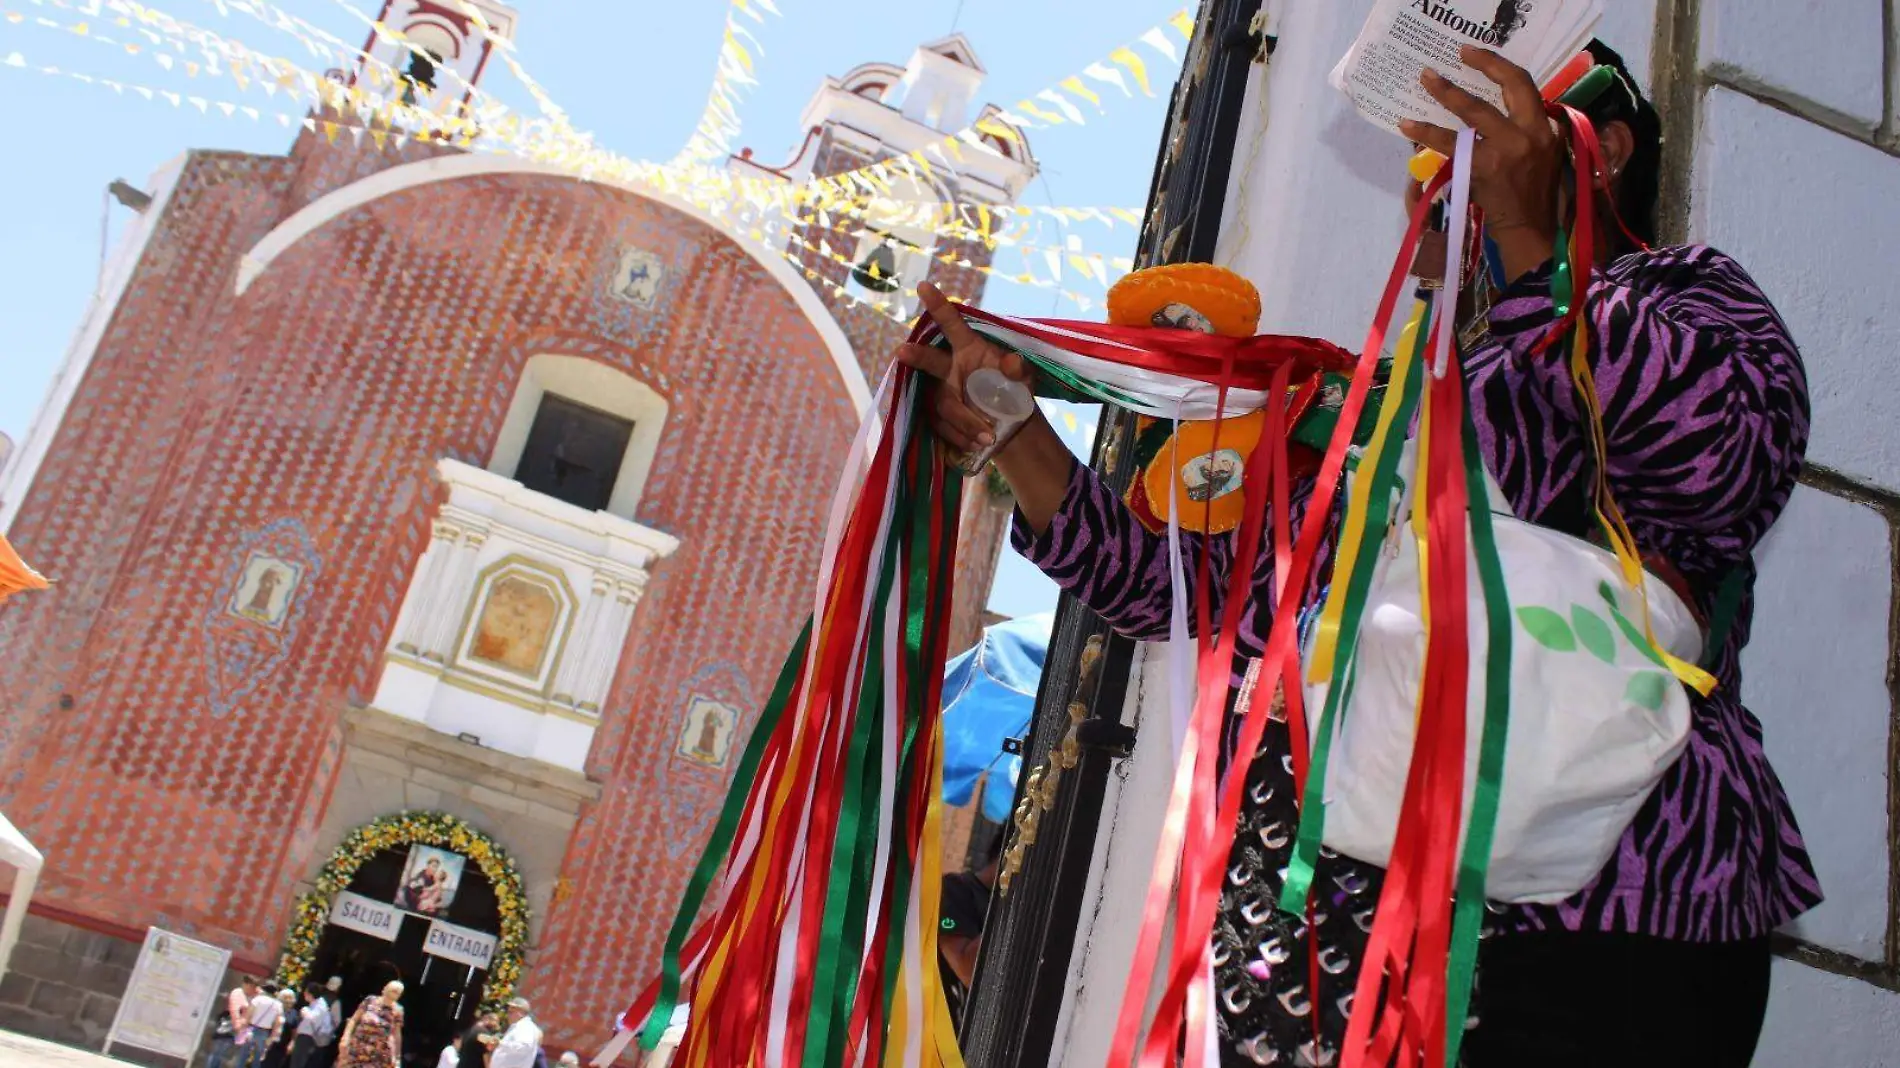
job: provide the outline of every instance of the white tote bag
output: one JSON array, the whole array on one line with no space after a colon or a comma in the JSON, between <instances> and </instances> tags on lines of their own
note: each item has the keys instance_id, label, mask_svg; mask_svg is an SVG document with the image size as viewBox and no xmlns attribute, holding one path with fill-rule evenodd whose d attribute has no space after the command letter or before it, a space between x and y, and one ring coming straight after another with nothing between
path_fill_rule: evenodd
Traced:
<instances>
[{"instance_id":1,"label":"white tote bag","mask_svg":"<svg viewBox=\"0 0 1900 1068\"><path fill-rule=\"evenodd\" d=\"M1584 889L1606 864L1638 810L1686 745L1692 713L1687 691L1643 642L1640 602L1614 555L1587 542L1516 519L1492 483L1493 526L1513 619L1510 709L1499 805L1485 897L1506 903L1553 903ZM1324 844L1340 853L1384 867L1390 859L1415 738L1417 701L1425 655L1417 540L1402 515L1381 550L1361 623L1348 700L1338 715L1324 790ZM1470 673L1462 844L1476 782L1484 712L1483 668L1488 646L1487 620L1476 562L1468 541ZM1646 581L1653 630L1660 645L1689 663L1700 656L1702 636L1690 611L1667 585L1652 578ZM1306 686L1309 729L1317 730L1327 685ZM1409 442L1398 470L1411 471Z\"/></svg>"}]
</instances>

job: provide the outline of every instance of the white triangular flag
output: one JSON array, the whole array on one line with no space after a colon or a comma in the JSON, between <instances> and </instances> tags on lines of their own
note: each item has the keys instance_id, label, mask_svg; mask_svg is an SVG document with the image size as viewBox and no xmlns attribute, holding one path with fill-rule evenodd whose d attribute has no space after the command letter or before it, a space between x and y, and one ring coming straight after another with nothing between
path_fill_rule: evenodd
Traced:
<instances>
[{"instance_id":1,"label":"white triangular flag","mask_svg":"<svg viewBox=\"0 0 1900 1068\"><path fill-rule=\"evenodd\" d=\"M1164 33L1159 26L1148 31L1141 36L1140 40L1167 56L1172 61L1179 63L1179 55L1174 44Z\"/></svg>"},{"instance_id":2,"label":"white triangular flag","mask_svg":"<svg viewBox=\"0 0 1900 1068\"><path fill-rule=\"evenodd\" d=\"M1084 114L1065 98L1051 90L1046 89L1036 93L1037 99L1045 100L1056 105L1070 121L1080 125L1085 123Z\"/></svg>"}]
</instances>

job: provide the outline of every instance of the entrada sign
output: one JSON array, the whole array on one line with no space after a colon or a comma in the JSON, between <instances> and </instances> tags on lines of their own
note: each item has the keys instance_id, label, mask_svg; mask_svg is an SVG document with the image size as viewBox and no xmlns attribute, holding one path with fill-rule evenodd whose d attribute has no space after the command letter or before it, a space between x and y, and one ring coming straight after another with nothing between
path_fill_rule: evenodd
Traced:
<instances>
[{"instance_id":1,"label":"entrada sign","mask_svg":"<svg viewBox=\"0 0 1900 1068\"><path fill-rule=\"evenodd\" d=\"M436 920L432 925L425 941L425 951L432 955L451 960L482 970L490 969L498 941L494 936L468 928Z\"/></svg>"}]
</instances>

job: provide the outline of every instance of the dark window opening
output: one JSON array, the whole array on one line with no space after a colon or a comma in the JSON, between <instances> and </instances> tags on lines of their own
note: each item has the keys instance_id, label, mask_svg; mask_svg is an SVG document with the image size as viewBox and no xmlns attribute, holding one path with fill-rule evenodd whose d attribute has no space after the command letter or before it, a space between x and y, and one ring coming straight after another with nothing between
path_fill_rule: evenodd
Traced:
<instances>
[{"instance_id":1,"label":"dark window opening","mask_svg":"<svg viewBox=\"0 0 1900 1068\"><path fill-rule=\"evenodd\" d=\"M416 50L411 53L408 67L402 78L405 83L403 102L411 107L416 104L421 91L434 91L436 87L436 70L441 58L426 50Z\"/></svg>"},{"instance_id":2,"label":"dark window opening","mask_svg":"<svg viewBox=\"0 0 1900 1068\"><path fill-rule=\"evenodd\" d=\"M543 394L514 476L526 487L593 512L607 508L634 427L632 422L553 394Z\"/></svg>"}]
</instances>

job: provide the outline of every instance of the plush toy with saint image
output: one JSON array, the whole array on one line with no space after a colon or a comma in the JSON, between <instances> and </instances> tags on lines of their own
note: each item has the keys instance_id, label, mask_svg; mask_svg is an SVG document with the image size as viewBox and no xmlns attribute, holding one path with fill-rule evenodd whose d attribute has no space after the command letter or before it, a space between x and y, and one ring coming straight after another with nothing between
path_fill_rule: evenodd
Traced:
<instances>
[{"instance_id":1,"label":"plush toy with saint image","mask_svg":"<svg viewBox=\"0 0 1900 1068\"><path fill-rule=\"evenodd\" d=\"M1183 530L1212 534L1229 532L1239 525L1245 506L1244 470L1266 427L1266 412L1260 411L1219 421L1138 416L1132 458L1140 474L1126 488L1124 499L1138 519L1153 532L1166 531L1172 500L1182 501L1180 525ZM1178 264L1142 269L1120 279L1107 295L1108 319L1110 325L1167 327L1229 337L1254 337L1260 317L1260 298L1253 284L1229 269L1207 264ZM1345 377L1334 371L1318 371L1296 384L1289 419L1289 476L1297 479L1312 474L1330 437L1344 393Z\"/></svg>"}]
</instances>

